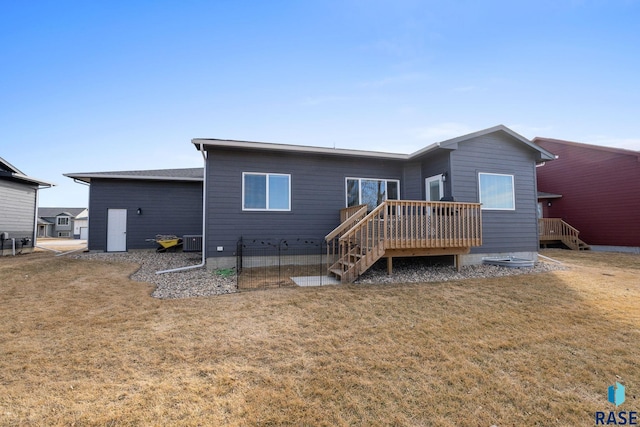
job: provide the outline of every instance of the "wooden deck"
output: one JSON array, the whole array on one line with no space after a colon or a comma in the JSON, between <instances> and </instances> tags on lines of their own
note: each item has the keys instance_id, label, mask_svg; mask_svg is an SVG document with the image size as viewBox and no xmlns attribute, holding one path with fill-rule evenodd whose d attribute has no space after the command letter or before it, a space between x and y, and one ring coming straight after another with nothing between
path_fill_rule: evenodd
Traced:
<instances>
[{"instance_id":1,"label":"wooden deck","mask_svg":"<svg viewBox=\"0 0 640 427\"><path fill-rule=\"evenodd\" d=\"M368 214L366 205L343 209L341 213L342 224L326 236L327 246L327 257L330 273L338 277L344 283L351 283L382 257L387 257L390 269L392 257L442 255L456 255L459 267L459 255L469 253L471 247L482 245L482 225L480 204L474 203L406 201L385 201Z\"/></svg>"},{"instance_id":2,"label":"wooden deck","mask_svg":"<svg viewBox=\"0 0 640 427\"><path fill-rule=\"evenodd\" d=\"M540 244L544 247L550 244L556 244L560 243L573 250L590 250L590 246L580 239L578 230L559 218L541 218L539 221L539 236Z\"/></svg>"}]
</instances>

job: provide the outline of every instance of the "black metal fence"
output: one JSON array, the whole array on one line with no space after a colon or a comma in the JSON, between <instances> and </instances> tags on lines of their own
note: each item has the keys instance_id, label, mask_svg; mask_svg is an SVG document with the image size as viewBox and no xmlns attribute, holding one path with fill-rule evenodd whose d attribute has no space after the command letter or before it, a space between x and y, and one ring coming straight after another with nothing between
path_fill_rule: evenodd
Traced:
<instances>
[{"instance_id":1,"label":"black metal fence","mask_svg":"<svg viewBox=\"0 0 640 427\"><path fill-rule=\"evenodd\" d=\"M294 239L252 238L242 236L237 243L237 275L238 289L254 289L297 286L321 285L328 282L326 260L326 243L324 238L298 238Z\"/></svg>"}]
</instances>

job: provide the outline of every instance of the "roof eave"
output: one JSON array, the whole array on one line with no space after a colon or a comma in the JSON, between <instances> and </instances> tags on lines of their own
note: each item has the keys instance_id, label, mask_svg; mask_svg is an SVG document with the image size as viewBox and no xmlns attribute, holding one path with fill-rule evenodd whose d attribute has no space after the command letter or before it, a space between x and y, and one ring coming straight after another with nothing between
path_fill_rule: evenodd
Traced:
<instances>
[{"instance_id":1,"label":"roof eave","mask_svg":"<svg viewBox=\"0 0 640 427\"><path fill-rule=\"evenodd\" d=\"M202 182L204 178L192 177L169 177L153 176L131 175L108 175L89 173L86 174L82 173L72 173L68 174L63 174L64 176L90 184L91 179L115 179L138 180L167 181L177 181L198 182Z\"/></svg>"},{"instance_id":2,"label":"roof eave","mask_svg":"<svg viewBox=\"0 0 640 427\"><path fill-rule=\"evenodd\" d=\"M534 143L543 142L547 142L573 146L584 148L597 150L610 152L624 155L635 156L640 162L640 151L637 151L624 148L597 145L593 144L550 138L542 137L535 137L533 140Z\"/></svg>"},{"instance_id":3,"label":"roof eave","mask_svg":"<svg viewBox=\"0 0 640 427\"><path fill-rule=\"evenodd\" d=\"M199 138L195 138L191 141L198 150L206 149L208 147L230 148L260 151L282 152L339 156L370 158L375 158L391 160L407 160L411 157L406 154L346 149L311 146L294 145L271 143L246 141L215 139Z\"/></svg>"},{"instance_id":4,"label":"roof eave","mask_svg":"<svg viewBox=\"0 0 640 427\"><path fill-rule=\"evenodd\" d=\"M41 189L51 188L55 186L55 184L37 179L32 178L21 174L15 173L11 175L11 179L22 182L27 184L36 185Z\"/></svg>"}]
</instances>

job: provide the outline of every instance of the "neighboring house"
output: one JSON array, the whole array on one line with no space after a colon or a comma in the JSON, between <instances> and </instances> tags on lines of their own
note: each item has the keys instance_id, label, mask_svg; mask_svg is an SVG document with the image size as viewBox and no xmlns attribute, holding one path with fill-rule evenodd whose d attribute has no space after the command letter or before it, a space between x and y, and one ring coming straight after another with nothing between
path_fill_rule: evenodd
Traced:
<instances>
[{"instance_id":1,"label":"neighboring house","mask_svg":"<svg viewBox=\"0 0 640 427\"><path fill-rule=\"evenodd\" d=\"M36 214L38 195L38 189L50 188L53 184L31 178L0 157L0 255L14 254L17 250L23 253L32 252L36 237L35 229L37 220Z\"/></svg>"},{"instance_id":2,"label":"neighboring house","mask_svg":"<svg viewBox=\"0 0 640 427\"><path fill-rule=\"evenodd\" d=\"M88 240L88 224L89 216L88 209L83 209L83 211L78 214L74 219L74 239Z\"/></svg>"},{"instance_id":3,"label":"neighboring house","mask_svg":"<svg viewBox=\"0 0 640 427\"><path fill-rule=\"evenodd\" d=\"M580 239L586 242L594 249L609 249L639 252L640 248L640 152L539 137L533 140L537 145L556 154L557 159L538 168L538 189L551 195L542 194L540 210L545 218L558 218L569 224L579 231Z\"/></svg>"},{"instance_id":4,"label":"neighboring house","mask_svg":"<svg viewBox=\"0 0 640 427\"><path fill-rule=\"evenodd\" d=\"M158 234L187 235L202 235L202 200L203 168L180 169L79 173L64 174L65 176L90 184L89 193L88 250L114 252L157 247L153 240Z\"/></svg>"},{"instance_id":5,"label":"neighboring house","mask_svg":"<svg viewBox=\"0 0 640 427\"><path fill-rule=\"evenodd\" d=\"M88 225L88 211L86 208L40 207L38 210L38 237L68 238L81 239L86 239L86 233ZM84 237L80 236L84 233Z\"/></svg>"},{"instance_id":6,"label":"neighboring house","mask_svg":"<svg viewBox=\"0 0 640 427\"><path fill-rule=\"evenodd\" d=\"M217 268L235 265L236 244L241 236L286 239L315 236L335 238L339 247L333 255L337 261L338 275L350 282L380 257L439 255L457 255L458 265L480 263L483 257L508 255L536 259L539 244L537 215L536 164L554 159L552 153L501 125L431 145L410 155L353 150L214 139L193 139L192 144L206 156L205 176L205 254L208 267Z\"/></svg>"}]
</instances>

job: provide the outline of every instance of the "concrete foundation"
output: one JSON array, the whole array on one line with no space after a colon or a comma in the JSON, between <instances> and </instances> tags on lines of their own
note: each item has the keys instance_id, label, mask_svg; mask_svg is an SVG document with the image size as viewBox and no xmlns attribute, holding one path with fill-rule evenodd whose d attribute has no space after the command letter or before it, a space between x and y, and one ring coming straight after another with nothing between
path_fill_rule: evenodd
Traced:
<instances>
[{"instance_id":1,"label":"concrete foundation","mask_svg":"<svg viewBox=\"0 0 640 427\"><path fill-rule=\"evenodd\" d=\"M601 252L618 252L636 254L640 254L640 247L616 246L592 245L590 245L591 250Z\"/></svg>"}]
</instances>

